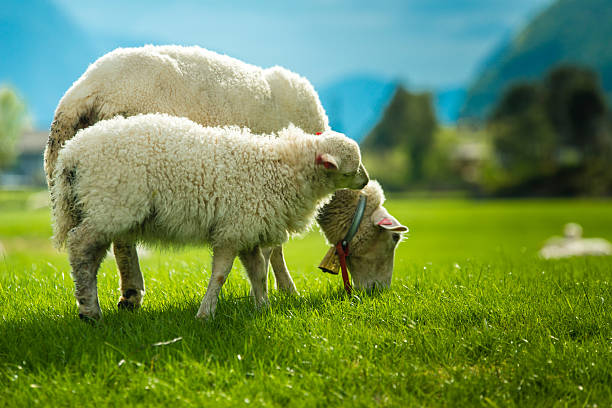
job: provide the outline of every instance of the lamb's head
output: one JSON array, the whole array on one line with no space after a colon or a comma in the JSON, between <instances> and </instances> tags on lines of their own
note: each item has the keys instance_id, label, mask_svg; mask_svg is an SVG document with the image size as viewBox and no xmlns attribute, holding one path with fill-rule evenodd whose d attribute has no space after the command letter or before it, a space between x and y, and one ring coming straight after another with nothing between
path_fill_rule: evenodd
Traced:
<instances>
[{"instance_id":1,"label":"lamb's head","mask_svg":"<svg viewBox=\"0 0 612 408\"><path fill-rule=\"evenodd\" d=\"M334 190L346 188L353 189L362 189L369 181L369 176L361 161L360 149L356 142L350 139L344 135L333 131L326 131L317 138L315 164L323 175L330 188Z\"/></svg>"}]
</instances>

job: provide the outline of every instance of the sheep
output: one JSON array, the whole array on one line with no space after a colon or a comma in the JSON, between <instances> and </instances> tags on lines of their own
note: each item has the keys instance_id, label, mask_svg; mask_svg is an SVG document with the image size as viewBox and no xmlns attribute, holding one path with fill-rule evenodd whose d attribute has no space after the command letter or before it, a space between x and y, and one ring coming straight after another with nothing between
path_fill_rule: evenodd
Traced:
<instances>
[{"instance_id":1,"label":"sheep","mask_svg":"<svg viewBox=\"0 0 612 408\"><path fill-rule=\"evenodd\" d=\"M165 46L148 46L134 48L119 48L103 56L89 66L85 73L71 86L59 102L52 125L44 160L47 181L52 174L58 151L63 143L74 136L76 130L86 127L102 119L109 119L117 115L130 116L142 113L164 113L186 117L205 126L234 126L246 127L256 134L277 132L292 123L308 133L324 132L329 129L328 119L313 87L306 79L281 67L276 66L265 70L230 57L197 47Z\"/></svg>"},{"instance_id":2,"label":"sheep","mask_svg":"<svg viewBox=\"0 0 612 408\"><path fill-rule=\"evenodd\" d=\"M45 171L50 189L53 184L52 176L58 152L64 143L73 137L78 130L92 125L100 120L109 119L117 115L130 116L142 113L165 113L186 117L204 126L235 125L249 127L254 133L270 133L277 132L291 123L309 133L324 132L330 130L327 116L314 89L308 80L281 67L262 69L199 47L163 46L148 46L144 47L117 49L96 60L71 87L61 99L56 110L45 152ZM114 242L113 248L121 280L119 307L138 308L142 302L145 292L135 246ZM290 293L297 293L296 287L287 269L281 246L264 250L266 264L271 263L278 289ZM371 247L362 246L352 250L352 265L358 268L359 259L364 256L386 263L393 262L393 251L387 250L375 240L369 240ZM381 226L364 223L357 233L356 240L363 234L370 236L381 230ZM348 229L348 225L332 221L333 229ZM368 260L371 269L366 273L375 275L377 268ZM353 274L361 274L361 268L352 270ZM383 234L380 238L386 242L388 237ZM345 210L355 211L354 207Z\"/></svg>"},{"instance_id":3,"label":"sheep","mask_svg":"<svg viewBox=\"0 0 612 408\"><path fill-rule=\"evenodd\" d=\"M368 291L377 288L390 287L394 265L394 255L397 245L402 241L403 234L409 230L392 216L383 206L385 199L383 191L379 183L372 179L362 191L344 190L339 190L334 193L331 199L319 211L316 218L327 240L332 246L330 251L335 252L334 244L340 242L347 232L361 194L367 198L363 219L359 229L350 244L350 255L347 259L347 265L351 272L353 283L356 288Z\"/></svg>"},{"instance_id":4,"label":"sheep","mask_svg":"<svg viewBox=\"0 0 612 408\"><path fill-rule=\"evenodd\" d=\"M52 194L56 198L53 210L54 240L57 247L67 246L74 282L79 315L84 319L99 319L101 315L96 286L96 272L111 242L133 245L135 241L210 244L213 251L212 275L196 317L205 318L214 313L219 292L226 279L236 255L240 257L251 282L253 296L258 304L267 303L267 280L261 248L281 244L294 234L302 232L309 226L320 202L336 190L343 188L361 189L370 181L361 162L358 144L343 135L330 130L316 137L292 126L278 133L278 137L254 135L247 130L236 127L204 127L187 119L161 114L148 114L102 121L81 131L60 150L53 176Z\"/></svg>"},{"instance_id":5,"label":"sheep","mask_svg":"<svg viewBox=\"0 0 612 408\"><path fill-rule=\"evenodd\" d=\"M564 237L552 237L547 240L544 246L540 249L539 254L543 259L556 259L577 256L607 256L612 255L612 244L603 238L582 238L583 229L579 224L571 222L564 226Z\"/></svg>"}]
</instances>

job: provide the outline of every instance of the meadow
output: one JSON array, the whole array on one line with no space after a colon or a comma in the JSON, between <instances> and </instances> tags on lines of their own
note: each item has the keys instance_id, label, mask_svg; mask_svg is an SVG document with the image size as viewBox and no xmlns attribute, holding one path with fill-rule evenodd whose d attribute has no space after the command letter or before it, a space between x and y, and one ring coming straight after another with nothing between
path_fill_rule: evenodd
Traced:
<instances>
[{"instance_id":1,"label":"meadow","mask_svg":"<svg viewBox=\"0 0 612 408\"><path fill-rule=\"evenodd\" d=\"M117 311L118 281L114 260L108 256L99 273L98 284L104 319L95 325L78 320L67 256L51 247L49 209L36 207L36 192L0 192L0 240L6 252L0 259L0 406L258 406L612 406L612 261L611 257L543 260L536 253L548 236L559 235L565 222L580 222L587 236L597 236L612 240L612 202L604 200L511 200L423 199L405 195L389 197L387 209L411 229L397 250L392 289L369 295L358 292L351 296L342 293L341 278L321 273L315 268L327 249L317 229L286 245L286 259L301 296L284 296L272 288L269 307L256 310L248 296L249 284L238 260L224 287L215 318L202 324L194 318L210 275L210 253L204 248L153 250L141 261L148 291L142 309L135 312Z\"/></svg>"}]
</instances>

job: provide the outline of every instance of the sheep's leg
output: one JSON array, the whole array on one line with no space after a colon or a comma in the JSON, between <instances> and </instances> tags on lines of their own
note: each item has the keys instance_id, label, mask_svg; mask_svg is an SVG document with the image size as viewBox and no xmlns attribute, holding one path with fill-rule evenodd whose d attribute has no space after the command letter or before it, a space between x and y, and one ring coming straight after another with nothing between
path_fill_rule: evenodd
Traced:
<instances>
[{"instance_id":1,"label":"sheep's leg","mask_svg":"<svg viewBox=\"0 0 612 408\"><path fill-rule=\"evenodd\" d=\"M261 252L263 256L264 260L264 270L267 276L269 269L270 263L270 259L273 249L272 247L267 247L265 248L261 248Z\"/></svg>"},{"instance_id":2,"label":"sheep's leg","mask_svg":"<svg viewBox=\"0 0 612 408\"><path fill-rule=\"evenodd\" d=\"M298 292L286 265L284 258L282 246L277 246L272 249L270 259L274 273L276 282L276 287L280 290L289 294L298 294Z\"/></svg>"},{"instance_id":3,"label":"sheep's leg","mask_svg":"<svg viewBox=\"0 0 612 408\"><path fill-rule=\"evenodd\" d=\"M196 318L204 319L214 314L218 300L218 296L222 286L231 270L234 259L236 255L236 251L226 248L214 248L213 252L212 271L209 283L206 292L196 316Z\"/></svg>"},{"instance_id":4,"label":"sheep's leg","mask_svg":"<svg viewBox=\"0 0 612 408\"><path fill-rule=\"evenodd\" d=\"M75 284L75 294L79 311L79 317L84 320L93 319L100 319L102 315L99 303L97 291L97 272L106 253L109 243L103 242L98 239L96 233L83 224L81 224L70 231L68 235L68 247L69 259L72 269L72 274Z\"/></svg>"},{"instance_id":5,"label":"sheep's leg","mask_svg":"<svg viewBox=\"0 0 612 408\"><path fill-rule=\"evenodd\" d=\"M251 293L254 298L257 305L260 305L268 303L267 272L265 269L265 260L260 247L257 246L249 251L244 251L239 253L240 259L246 270L250 280L252 288Z\"/></svg>"},{"instance_id":6,"label":"sheep's leg","mask_svg":"<svg viewBox=\"0 0 612 408\"><path fill-rule=\"evenodd\" d=\"M143 276L140 268L135 244L131 242L114 241L113 245L113 249L120 276L120 284L121 296L118 302L118 308L132 310L139 308L141 306L145 291Z\"/></svg>"}]
</instances>

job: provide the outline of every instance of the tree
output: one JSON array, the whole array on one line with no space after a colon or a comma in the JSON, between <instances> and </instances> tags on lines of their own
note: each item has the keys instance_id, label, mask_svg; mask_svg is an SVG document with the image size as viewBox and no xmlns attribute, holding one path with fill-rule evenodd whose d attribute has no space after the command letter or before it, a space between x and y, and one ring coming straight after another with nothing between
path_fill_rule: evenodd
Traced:
<instances>
[{"instance_id":1,"label":"tree","mask_svg":"<svg viewBox=\"0 0 612 408\"><path fill-rule=\"evenodd\" d=\"M555 168L555 158L557 143L555 134L550 124L543 104L544 98L541 87L536 84L521 83L507 89L494 111L489 125L489 129L493 136L493 146L498 156L501 166L514 176L516 183L540 174L553 172Z\"/></svg>"},{"instance_id":2,"label":"tree","mask_svg":"<svg viewBox=\"0 0 612 408\"><path fill-rule=\"evenodd\" d=\"M0 88L0 169L5 168L12 164L16 156L16 145L19 137L27 124L26 107L22 100L18 97L14 91L6 87Z\"/></svg>"},{"instance_id":3,"label":"tree","mask_svg":"<svg viewBox=\"0 0 612 408\"><path fill-rule=\"evenodd\" d=\"M384 112L383 117L362 143L362 147L365 151L374 152L384 156L395 150L402 150L406 157L405 162L407 166L403 176L406 181L421 182L424 176L424 161L427 153L433 144L437 123L430 94L426 93L417 94L409 92L399 85L394 95Z\"/></svg>"},{"instance_id":4,"label":"tree","mask_svg":"<svg viewBox=\"0 0 612 408\"><path fill-rule=\"evenodd\" d=\"M610 134L607 102L596 73L586 68L568 65L563 65L551 71L543 81L547 96L545 103L552 124L559 135L563 144L570 147L578 149L581 153L589 156L607 145Z\"/></svg>"},{"instance_id":5,"label":"tree","mask_svg":"<svg viewBox=\"0 0 612 408\"><path fill-rule=\"evenodd\" d=\"M543 103L543 99L541 89L537 84L525 82L515 84L506 90L502 97L493 111L489 120L490 122L494 122L507 119L511 119L524 114L530 110L535 106Z\"/></svg>"},{"instance_id":6,"label":"tree","mask_svg":"<svg viewBox=\"0 0 612 408\"><path fill-rule=\"evenodd\" d=\"M497 187L510 189L517 193L529 193L528 188L551 194L608 194L612 192L612 171L608 164L612 159L612 125L609 108L596 73L588 68L566 65L552 69L542 81L515 84L507 89L490 116L487 128L491 136L500 172L495 179L504 181Z\"/></svg>"}]
</instances>

